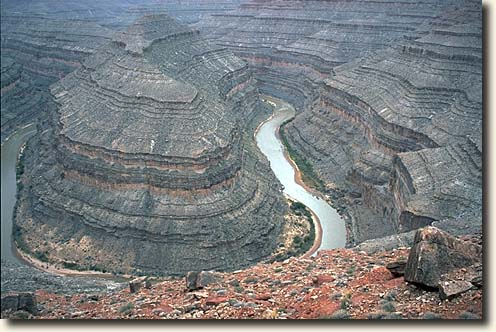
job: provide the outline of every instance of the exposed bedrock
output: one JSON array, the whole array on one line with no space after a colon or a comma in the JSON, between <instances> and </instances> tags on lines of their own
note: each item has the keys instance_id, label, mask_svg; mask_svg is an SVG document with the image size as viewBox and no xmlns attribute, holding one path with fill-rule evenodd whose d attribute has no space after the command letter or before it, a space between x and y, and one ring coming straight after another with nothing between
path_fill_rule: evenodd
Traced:
<instances>
[{"instance_id":1,"label":"exposed bedrock","mask_svg":"<svg viewBox=\"0 0 496 332\"><path fill-rule=\"evenodd\" d=\"M48 86L81 66L83 60L109 41L113 33L128 26L138 17L144 14L165 12L187 23L195 22L204 16L213 13L219 14L234 8L238 5L238 1L210 0L200 1L167 1L153 0L144 2L140 0L122 1L118 0L102 1L97 0L79 1L34 1L3 0L1 11L1 46L2 62L1 89L2 106L1 139L2 143L16 128L32 122L42 115L46 107L46 101L50 99Z\"/></svg>"},{"instance_id":2,"label":"exposed bedrock","mask_svg":"<svg viewBox=\"0 0 496 332\"><path fill-rule=\"evenodd\" d=\"M259 94L252 71L246 63L224 48L206 42L198 32L164 15L149 15L137 21L125 31L115 34L110 42L83 62L82 67L51 86L51 96L46 117L40 122L38 135L29 142L26 153L26 181L16 219L20 240L33 252L42 252L53 262L68 262L82 268L98 268L110 271L155 274L182 274L191 270L231 270L250 265L268 256L274 251L286 209L281 190L266 161L256 147L252 137L254 129L268 113L258 98Z\"/></svg>"},{"instance_id":3,"label":"exposed bedrock","mask_svg":"<svg viewBox=\"0 0 496 332\"><path fill-rule=\"evenodd\" d=\"M247 60L253 68L261 91L285 99L294 104L299 114L284 129L290 145L310 162L318 175L326 184L329 197L341 211L346 211L351 217L349 244L408 231L431 224L457 234L480 232L482 220L482 12L480 2L470 0L410 2L376 1L345 2L341 1L274 1L243 3L238 10L204 19L194 26L204 31L213 42L226 47Z\"/></svg>"},{"instance_id":4,"label":"exposed bedrock","mask_svg":"<svg viewBox=\"0 0 496 332\"><path fill-rule=\"evenodd\" d=\"M2 64L1 94L2 100L2 118L1 129L2 141L6 138L18 127L31 122L43 114L46 107L46 102L49 98L48 85L54 82L79 67L84 58L95 51L104 42L110 39L110 30L91 22L56 19L51 19L41 16L27 17L20 15L13 15L2 11L2 18L1 22L2 34L1 42Z\"/></svg>"}]
</instances>

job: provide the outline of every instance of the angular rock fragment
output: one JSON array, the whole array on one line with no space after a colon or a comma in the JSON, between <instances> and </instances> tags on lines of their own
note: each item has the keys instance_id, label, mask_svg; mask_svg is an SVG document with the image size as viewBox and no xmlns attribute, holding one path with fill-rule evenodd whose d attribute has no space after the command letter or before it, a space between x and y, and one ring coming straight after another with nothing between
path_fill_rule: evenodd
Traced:
<instances>
[{"instance_id":1,"label":"angular rock fragment","mask_svg":"<svg viewBox=\"0 0 496 332\"><path fill-rule=\"evenodd\" d=\"M319 275L312 277L312 281L313 285L318 286L322 285L322 284L331 282L335 280L335 279L333 276L329 275Z\"/></svg>"},{"instance_id":2,"label":"angular rock fragment","mask_svg":"<svg viewBox=\"0 0 496 332\"><path fill-rule=\"evenodd\" d=\"M392 262L387 264L386 267L395 277L400 277L404 275L407 261L405 260L397 260L399 261Z\"/></svg>"},{"instance_id":3,"label":"angular rock fragment","mask_svg":"<svg viewBox=\"0 0 496 332\"><path fill-rule=\"evenodd\" d=\"M194 290L199 289L218 282L222 279L221 274L213 271L201 271L199 272L191 271L186 274L185 280L186 278L186 286L188 290Z\"/></svg>"},{"instance_id":4,"label":"angular rock fragment","mask_svg":"<svg viewBox=\"0 0 496 332\"><path fill-rule=\"evenodd\" d=\"M407 262L405 270L405 280L414 283L432 288L437 288L440 279L443 274L460 267L466 267L482 260L482 247L478 245L465 241L460 240L445 232L432 226L429 226L417 231Z\"/></svg>"},{"instance_id":5,"label":"angular rock fragment","mask_svg":"<svg viewBox=\"0 0 496 332\"><path fill-rule=\"evenodd\" d=\"M453 281L443 281L439 282L438 286L439 290L439 295L442 300L451 299L473 288L473 286L471 282L460 280Z\"/></svg>"},{"instance_id":6,"label":"angular rock fragment","mask_svg":"<svg viewBox=\"0 0 496 332\"><path fill-rule=\"evenodd\" d=\"M185 277L186 284L186 288L189 290L194 290L198 289L197 285L197 281L199 272L193 271L191 271L187 273Z\"/></svg>"},{"instance_id":7,"label":"angular rock fragment","mask_svg":"<svg viewBox=\"0 0 496 332\"><path fill-rule=\"evenodd\" d=\"M198 274L197 281L197 286L198 288L202 288L208 285L210 285L218 282L223 279L222 278L220 274L212 271L202 271Z\"/></svg>"},{"instance_id":8,"label":"angular rock fragment","mask_svg":"<svg viewBox=\"0 0 496 332\"><path fill-rule=\"evenodd\" d=\"M214 306L224 302L226 302L229 300L228 297L222 296L212 296L206 299L206 305L209 305Z\"/></svg>"},{"instance_id":9,"label":"angular rock fragment","mask_svg":"<svg viewBox=\"0 0 496 332\"><path fill-rule=\"evenodd\" d=\"M469 280L472 284L478 288L482 288L483 286L483 273L482 264L476 264L476 265L472 267L472 272Z\"/></svg>"},{"instance_id":10,"label":"angular rock fragment","mask_svg":"<svg viewBox=\"0 0 496 332\"><path fill-rule=\"evenodd\" d=\"M151 283L148 277L144 276L143 277L139 277L134 279L129 282L129 288L131 293L134 293L138 291L142 288L146 288L147 289L151 288Z\"/></svg>"},{"instance_id":11,"label":"angular rock fragment","mask_svg":"<svg viewBox=\"0 0 496 332\"><path fill-rule=\"evenodd\" d=\"M2 295L1 300L1 312L8 311L14 312L20 310L28 312L34 315L37 313L37 303L35 294L30 292L23 292L19 293L9 294Z\"/></svg>"}]
</instances>

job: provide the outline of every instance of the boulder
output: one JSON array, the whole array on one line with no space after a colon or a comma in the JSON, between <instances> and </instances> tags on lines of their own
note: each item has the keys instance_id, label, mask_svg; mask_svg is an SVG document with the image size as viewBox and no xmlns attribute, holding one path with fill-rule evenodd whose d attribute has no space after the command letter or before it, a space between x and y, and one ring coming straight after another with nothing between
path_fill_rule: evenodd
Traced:
<instances>
[{"instance_id":1,"label":"boulder","mask_svg":"<svg viewBox=\"0 0 496 332\"><path fill-rule=\"evenodd\" d=\"M151 288L151 283L147 276L142 276L144 277L139 277L132 280L129 283L130 292L133 293L135 293L136 292L142 288L147 288L147 289Z\"/></svg>"},{"instance_id":2,"label":"boulder","mask_svg":"<svg viewBox=\"0 0 496 332\"><path fill-rule=\"evenodd\" d=\"M413 245L408 258L405 270L405 280L417 284L425 286L429 288L438 288L438 284L442 275L454 269L468 266L482 261L482 247L476 244L460 240L449 234L435 227L429 226L416 231Z\"/></svg>"},{"instance_id":3,"label":"boulder","mask_svg":"<svg viewBox=\"0 0 496 332\"><path fill-rule=\"evenodd\" d=\"M226 302L230 299L228 297L224 296L210 296L210 297L206 299L206 305L210 305L214 306L224 302Z\"/></svg>"},{"instance_id":4,"label":"boulder","mask_svg":"<svg viewBox=\"0 0 496 332\"><path fill-rule=\"evenodd\" d=\"M186 286L188 290L195 290L206 287L208 285L213 284L219 282L222 278L221 274L213 271L203 271L199 272L191 271L186 274Z\"/></svg>"},{"instance_id":5,"label":"boulder","mask_svg":"<svg viewBox=\"0 0 496 332\"><path fill-rule=\"evenodd\" d=\"M475 286L478 288L482 288L483 286L483 274L482 265L480 264L478 264L473 267L472 268L473 273L472 273L469 281Z\"/></svg>"},{"instance_id":6,"label":"boulder","mask_svg":"<svg viewBox=\"0 0 496 332\"><path fill-rule=\"evenodd\" d=\"M393 275L395 277L400 277L404 275L407 261L405 260L397 260L399 261L392 262L387 264L386 267Z\"/></svg>"},{"instance_id":7,"label":"boulder","mask_svg":"<svg viewBox=\"0 0 496 332\"><path fill-rule=\"evenodd\" d=\"M210 284L213 284L219 282L222 278L220 274L216 272L210 271L202 271L198 274L197 281L197 286L198 288L202 288Z\"/></svg>"},{"instance_id":8,"label":"boulder","mask_svg":"<svg viewBox=\"0 0 496 332\"><path fill-rule=\"evenodd\" d=\"M198 289L197 284L196 284L199 272L193 271L191 271L186 274L186 279L185 277L186 282L186 286L188 290L194 290Z\"/></svg>"},{"instance_id":9,"label":"boulder","mask_svg":"<svg viewBox=\"0 0 496 332\"><path fill-rule=\"evenodd\" d=\"M3 295L1 298L1 312L7 311L11 311L13 312L21 310L28 312L32 314L37 314L37 303L35 294L30 292L24 292L22 293L18 293Z\"/></svg>"},{"instance_id":10,"label":"boulder","mask_svg":"<svg viewBox=\"0 0 496 332\"><path fill-rule=\"evenodd\" d=\"M6 295L2 295L1 300L1 310L2 312L9 311L17 311L19 302L19 299L18 294L10 294Z\"/></svg>"},{"instance_id":11,"label":"boulder","mask_svg":"<svg viewBox=\"0 0 496 332\"><path fill-rule=\"evenodd\" d=\"M471 289L473 286L471 282L460 280L454 281L443 281L439 282L438 286L439 290L439 295L442 300L451 299Z\"/></svg>"}]
</instances>

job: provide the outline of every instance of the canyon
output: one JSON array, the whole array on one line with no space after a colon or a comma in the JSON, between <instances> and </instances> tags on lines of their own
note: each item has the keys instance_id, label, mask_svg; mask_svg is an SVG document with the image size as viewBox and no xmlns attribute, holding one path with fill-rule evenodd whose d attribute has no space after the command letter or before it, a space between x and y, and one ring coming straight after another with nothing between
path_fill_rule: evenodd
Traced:
<instances>
[{"instance_id":1,"label":"canyon","mask_svg":"<svg viewBox=\"0 0 496 332\"><path fill-rule=\"evenodd\" d=\"M117 275L182 276L191 271L213 270L227 272L248 268L300 253L289 250L306 235L288 230L288 221L300 217L285 195L269 159L260 151L254 136L261 123L270 117L274 108L262 99L282 100L295 110L295 116L282 123L277 134L299 174L303 186L335 209L346 225L338 245L371 254L414 246L416 229L432 226L458 237L482 237L483 196L482 5L476 0L376 1L273 0L265 1L109 1L101 2L9 1L2 3L1 147L26 125L34 124L38 132L28 140L21 159L23 174L19 177L13 231L17 249L51 265L83 271L93 270ZM2 282L2 290L19 290ZM316 227L305 226L306 232Z\"/></svg>"}]
</instances>

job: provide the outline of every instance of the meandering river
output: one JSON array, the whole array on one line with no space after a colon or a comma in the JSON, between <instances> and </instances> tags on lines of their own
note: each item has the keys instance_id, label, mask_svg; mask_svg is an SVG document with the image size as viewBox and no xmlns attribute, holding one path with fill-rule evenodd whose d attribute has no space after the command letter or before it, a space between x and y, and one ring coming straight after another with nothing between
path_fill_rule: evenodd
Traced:
<instances>
[{"instance_id":1,"label":"meandering river","mask_svg":"<svg viewBox=\"0 0 496 332\"><path fill-rule=\"evenodd\" d=\"M13 212L16 200L16 163L20 148L27 140L31 136L36 133L36 127L31 124L19 129L4 142L1 147L1 258L8 260L15 260L16 258L13 253L11 236L12 232L13 218Z\"/></svg>"},{"instance_id":2,"label":"meandering river","mask_svg":"<svg viewBox=\"0 0 496 332\"><path fill-rule=\"evenodd\" d=\"M279 99L271 97L267 97L270 103L275 106L273 116L261 125L256 133L256 142L262 153L269 159L271 168L284 187L284 193L293 199L300 202L305 205L316 215L320 222L322 230L322 237L319 249L331 249L344 247L346 242L346 234L345 223L335 209L334 209L322 198L315 196L296 181L295 176L296 172L294 167L286 157L285 153L285 149L277 134L279 127L283 122L292 118L295 116L295 109L289 104Z\"/></svg>"},{"instance_id":3,"label":"meandering river","mask_svg":"<svg viewBox=\"0 0 496 332\"><path fill-rule=\"evenodd\" d=\"M323 199L314 195L297 182L295 176L295 168L285 155L285 149L277 134L278 129L283 122L295 116L295 110L291 105L281 100L270 97L270 101L275 107L273 116L261 125L256 134L257 145L270 162L271 168L284 187L284 193L293 199L306 205L317 217L320 223L322 231L321 243L319 249L328 249L344 247L346 240L345 223L336 211ZM35 125L28 125L18 130L5 141L1 148L1 258L8 260L18 260L12 249L12 242L11 237L13 212L16 200L16 163L20 148L36 131Z\"/></svg>"}]
</instances>

